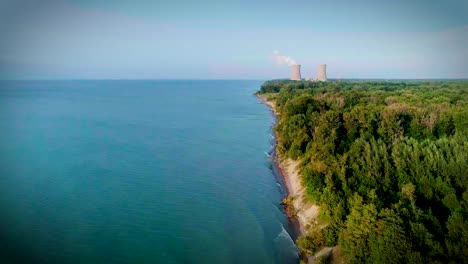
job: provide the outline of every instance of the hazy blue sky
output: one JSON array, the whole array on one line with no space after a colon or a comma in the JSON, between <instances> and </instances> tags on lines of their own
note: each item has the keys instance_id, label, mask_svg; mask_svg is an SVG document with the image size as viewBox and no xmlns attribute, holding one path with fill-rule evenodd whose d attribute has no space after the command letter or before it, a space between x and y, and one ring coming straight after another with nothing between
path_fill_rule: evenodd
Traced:
<instances>
[{"instance_id":1,"label":"hazy blue sky","mask_svg":"<svg viewBox=\"0 0 468 264\"><path fill-rule=\"evenodd\" d=\"M366 0L298 1L232 1L212 0L208 1L96 0L0 0L0 78L40 79L47 78L135 78L258 79L289 77L289 68L284 65L276 65L273 56L273 51L277 50L302 64L302 76L308 78L316 75L317 64L325 62L328 66L328 75L333 78L468 78L468 0L412 0L375 1Z\"/></svg>"}]
</instances>

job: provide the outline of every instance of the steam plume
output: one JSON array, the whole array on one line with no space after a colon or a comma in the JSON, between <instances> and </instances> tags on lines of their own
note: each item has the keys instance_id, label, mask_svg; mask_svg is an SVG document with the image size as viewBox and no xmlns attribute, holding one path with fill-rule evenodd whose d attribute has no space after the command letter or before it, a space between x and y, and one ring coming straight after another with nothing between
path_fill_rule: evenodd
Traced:
<instances>
[{"instance_id":1,"label":"steam plume","mask_svg":"<svg viewBox=\"0 0 468 264\"><path fill-rule=\"evenodd\" d=\"M285 64L289 66L296 65L297 63L295 60L288 56L282 55L278 52L280 51L275 50L273 53L274 58L276 62L278 65L282 65Z\"/></svg>"}]
</instances>

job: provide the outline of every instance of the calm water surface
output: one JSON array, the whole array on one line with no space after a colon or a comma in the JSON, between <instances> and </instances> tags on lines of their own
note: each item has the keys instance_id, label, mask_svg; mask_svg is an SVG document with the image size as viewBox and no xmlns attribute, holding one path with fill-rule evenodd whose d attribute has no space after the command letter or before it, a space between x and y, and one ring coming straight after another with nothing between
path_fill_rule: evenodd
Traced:
<instances>
[{"instance_id":1,"label":"calm water surface","mask_svg":"<svg viewBox=\"0 0 468 264\"><path fill-rule=\"evenodd\" d=\"M283 189L265 153L272 150L271 127L273 118L269 110L252 95L261 85L261 81L2 81L0 85L0 261L47 263L297 263L297 251L290 237L291 229L280 205Z\"/></svg>"}]
</instances>

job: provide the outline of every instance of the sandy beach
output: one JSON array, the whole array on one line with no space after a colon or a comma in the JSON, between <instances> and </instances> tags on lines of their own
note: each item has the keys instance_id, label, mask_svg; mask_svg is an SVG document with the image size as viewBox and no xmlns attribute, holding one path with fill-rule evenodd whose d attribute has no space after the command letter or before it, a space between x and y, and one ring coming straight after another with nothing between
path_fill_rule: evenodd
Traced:
<instances>
[{"instance_id":1,"label":"sandy beach","mask_svg":"<svg viewBox=\"0 0 468 264\"><path fill-rule=\"evenodd\" d=\"M300 235L307 235L309 225L316 222L319 214L319 207L316 205L306 200L306 191L304 185L303 187L301 176L298 170L299 161L293 160L289 158L284 158L275 151L275 165L280 173L287 190L288 196L292 198L292 205L295 213L294 217L298 225L297 230ZM278 119L279 115L274 102L269 101L261 95L257 95L265 105L269 106L271 110ZM276 143L279 140L275 132Z\"/></svg>"}]
</instances>

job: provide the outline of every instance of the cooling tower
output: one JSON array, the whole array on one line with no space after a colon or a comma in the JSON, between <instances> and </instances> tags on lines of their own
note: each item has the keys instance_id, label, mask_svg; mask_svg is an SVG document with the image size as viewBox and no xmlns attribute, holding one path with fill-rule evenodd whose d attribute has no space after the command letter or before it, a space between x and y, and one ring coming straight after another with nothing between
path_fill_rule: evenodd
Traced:
<instances>
[{"instance_id":1,"label":"cooling tower","mask_svg":"<svg viewBox=\"0 0 468 264\"><path fill-rule=\"evenodd\" d=\"M318 70L317 81L327 81L326 68L326 64L319 64L318 66Z\"/></svg>"},{"instance_id":2,"label":"cooling tower","mask_svg":"<svg viewBox=\"0 0 468 264\"><path fill-rule=\"evenodd\" d=\"M301 65L297 64L291 66L292 70L291 80L301 80L301 73L300 71Z\"/></svg>"}]
</instances>

